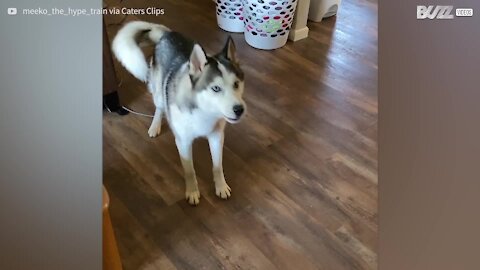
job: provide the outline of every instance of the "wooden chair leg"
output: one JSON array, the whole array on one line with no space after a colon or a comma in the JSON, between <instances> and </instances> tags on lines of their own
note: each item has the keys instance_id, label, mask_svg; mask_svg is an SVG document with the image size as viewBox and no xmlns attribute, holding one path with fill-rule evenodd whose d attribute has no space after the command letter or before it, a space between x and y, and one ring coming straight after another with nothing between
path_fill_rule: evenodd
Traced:
<instances>
[{"instance_id":1,"label":"wooden chair leg","mask_svg":"<svg viewBox=\"0 0 480 270\"><path fill-rule=\"evenodd\" d=\"M108 194L103 187L103 270L122 270L122 267L119 253L111 221L108 208L109 206L109 199Z\"/></svg>"}]
</instances>

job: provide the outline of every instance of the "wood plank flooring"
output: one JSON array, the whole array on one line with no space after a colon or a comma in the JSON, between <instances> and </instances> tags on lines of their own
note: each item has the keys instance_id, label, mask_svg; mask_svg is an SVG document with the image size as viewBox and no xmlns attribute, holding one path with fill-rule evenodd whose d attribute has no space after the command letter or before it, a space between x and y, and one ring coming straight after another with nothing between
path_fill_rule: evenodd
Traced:
<instances>
[{"instance_id":1,"label":"wood plank flooring","mask_svg":"<svg viewBox=\"0 0 480 270\"><path fill-rule=\"evenodd\" d=\"M248 106L248 115L240 124L227 126L224 153L224 167L227 180L233 191L232 196L228 201L219 200L214 193L208 144L202 139L194 145L195 166L202 195L199 207L190 207L184 199L184 180L172 133L164 122L161 135L151 140L146 133L151 119L131 114L124 117L104 112L104 182L111 196L111 216L125 269L320 269L329 270L377 268L377 198L377 2L367 0L343 0L338 16L319 23L309 23L309 38L295 43L289 42L284 48L273 51L259 51L247 45L240 34L232 34L246 75L245 99ZM197 40L211 53L221 49L228 35L216 26L214 3L210 0L168 0L162 1L136 0L110 1L108 6L144 8L153 5L166 10L163 16L127 16L126 21L140 19L164 24ZM124 104L137 111L153 114L154 108L146 88L129 74L116 62L116 69L121 82L121 98ZM110 38L118 29L122 16L106 16Z\"/></svg>"}]
</instances>

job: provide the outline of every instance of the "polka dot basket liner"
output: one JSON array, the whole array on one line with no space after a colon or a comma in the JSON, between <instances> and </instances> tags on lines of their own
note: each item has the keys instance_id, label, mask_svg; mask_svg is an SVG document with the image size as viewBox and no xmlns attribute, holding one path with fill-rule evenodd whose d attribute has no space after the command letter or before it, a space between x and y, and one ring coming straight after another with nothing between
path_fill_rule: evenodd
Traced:
<instances>
[{"instance_id":1,"label":"polka dot basket liner","mask_svg":"<svg viewBox=\"0 0 480 270\"><path fill-rule=\"evenodd\" d=\"M217 21L220 28L226 31L239 33L244 32L243 0L216 0L216 7Z\"/></svg>"},{"instance_id":2,"label":"polka dot basket liner","mask_svg":"<svg viewBox=\"0 0 480 270\"><path fill-rule=\"evenodd\" d=\"M245 38L248 44L255 48L269 50L279 48L285 45L287 41L289 32L292 22L298 0L243 0L245 27Z\"/></svg>"}]
</instances>

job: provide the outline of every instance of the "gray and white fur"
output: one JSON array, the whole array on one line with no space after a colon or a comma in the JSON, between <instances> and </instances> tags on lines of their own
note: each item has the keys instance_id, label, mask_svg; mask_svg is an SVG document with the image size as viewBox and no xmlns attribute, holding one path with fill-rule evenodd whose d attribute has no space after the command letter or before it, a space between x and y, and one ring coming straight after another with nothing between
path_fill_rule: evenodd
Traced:
<instances>
[{"instance_id":1,"label":"gray and white fur","mask_svg":"<svg viewBox=\"0 0 480 270\"><path fill-rule=\"evenodd\" d=\"M171 31L166 26L138 21L127 23L118 33L113 40L112 47L115 56L131 74L147 84L149 90L152 94L156 110L148 133L151 138L160 135L162 117L165 116L174 135L184 171L186 186L186 199L191 205L198 205L200 196L192 158L192 145L195 138L204 137L208 138L213 165L213 173L216 195L224 199L230 198L231 190L225 180L222 164L222 157L224 137L224 130L226 122L237 123L245 113L246 106L242 97L244 89L244 76L236 57L234 41L229 37L225 46L220 52L212 56L208 56L200 45L179 33ZM148 64L140 47L146 42L155 44L154 54Z\"/></svg>"}]
</instances>

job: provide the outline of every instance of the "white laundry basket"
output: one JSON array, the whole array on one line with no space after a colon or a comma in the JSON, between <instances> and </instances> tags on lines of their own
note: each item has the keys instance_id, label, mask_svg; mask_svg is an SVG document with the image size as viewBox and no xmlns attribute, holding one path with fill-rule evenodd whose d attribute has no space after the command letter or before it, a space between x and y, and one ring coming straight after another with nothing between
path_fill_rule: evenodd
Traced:
<instances>
[{"instance_id":1,"label":"white laundry basket","mask_svg":"<svg viewBox=\"0 0 480 270\"><path fill-rule=\"evenodd\" d=\"M243 3L242 5L243 0L215 0L216 4L217 21L220 28L226 31L240 33L244 31L244 24L243 7Z\"/></svg>"},{"instance_id":2,"label":"white laundry basket","mask_svg":"<svg viewBox=\"0 0 480 270\"><path fill-rule=\"evenodd\" d=\"M320 22L323 18L327 18L336 15L340 4L342 0L311 0L309 10L309 17L308 15L309 20L316 22Z\"/></svg>"},{"instance_id":3,"label":"white laundry basket","mask_svg":"<svg viewBox=\"0 0 480 270\"><path fill-rule=\"evenodd\" d=\"M243 0L245 20L245 38L248 44L255 48L269 50L279 48L285 45L287 41L289 32L292 22L298 0Z\"/></svg>"}]
</instances>

